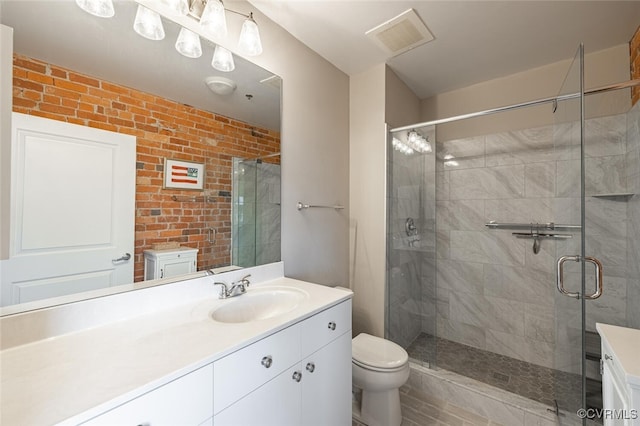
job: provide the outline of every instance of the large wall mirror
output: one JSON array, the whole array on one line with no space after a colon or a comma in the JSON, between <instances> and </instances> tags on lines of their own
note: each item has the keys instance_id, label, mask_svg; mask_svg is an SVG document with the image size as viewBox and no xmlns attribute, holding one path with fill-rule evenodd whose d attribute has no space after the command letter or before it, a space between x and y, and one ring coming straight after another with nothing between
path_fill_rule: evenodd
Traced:
<instances>
[{"instance_id":1,"label":"large wall mirror","mask_svg":"<svg viewBox=\"0 0 640 426\"><path fill-rule=\"evenodd\" d=\"M134 283L71 296L73 285L49 300L24 299L16 301L3 291L2 314L19 312L22 303L26 309L154 285L145 271L145 252L186 248L197 249L197 270L214 272L280 261L280 148L281 78L234 54L235 69L230 72L218 71L211 66L215 45L201 37L202 55L198 58L188 58L176 52L175 45L181 26L162 17L165 36L160 42L146 39L133 32L133 24L138 4L133 1L115 1L115 17L107 19L95 17L81 10L74 1L1 1L0 5L0 22L14 29L14 78L13 95L15 112L136 136L134 212L127 213L135 216L134 245L131 255ZM202 188L176 188L166 184L167 162L192 163L201 168ZM63 211L67 206L53 202L45 207L50 211Z\"/></svg>"}]
</instances>

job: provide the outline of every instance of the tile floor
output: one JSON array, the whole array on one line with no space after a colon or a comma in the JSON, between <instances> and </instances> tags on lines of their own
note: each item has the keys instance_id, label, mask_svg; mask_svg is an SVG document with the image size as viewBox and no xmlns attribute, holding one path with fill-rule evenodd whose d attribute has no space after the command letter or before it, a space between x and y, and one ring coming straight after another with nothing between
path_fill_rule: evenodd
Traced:
<instances>
[{"instance_id":1,"label":"tile floor","mask_svg":"<svg viewBox=\"0 0 640 426\"><path fill-rule=\"evenodd\" d=\"M460 344L455 342L422 333L409 347L407 351L413 360L434 360L434 350L437 355L436 362L437 367L463 375L499 388L551 406L555 405L554 399L558 399L560 405L569 411L574 412L580 405L579 399L565 397L569 395L580 395L580 376L536 365L491 352Z\"/></svg>"},{"instance_id":2,"label":"tile floor","mask_svg":"<svg viewBox=\"0 0 640 426\"><path fill-rule=\"evenodd\" d=\"M498 424L487 419L474 414L462 408L453 405L445 401L440 400L419 392L412 389L407 391L403 388L400 395L401 399L403 419L402 426L473 426L496 425ZM354 419L351 426L367 426Z\"/></svg>"}]
</instances>

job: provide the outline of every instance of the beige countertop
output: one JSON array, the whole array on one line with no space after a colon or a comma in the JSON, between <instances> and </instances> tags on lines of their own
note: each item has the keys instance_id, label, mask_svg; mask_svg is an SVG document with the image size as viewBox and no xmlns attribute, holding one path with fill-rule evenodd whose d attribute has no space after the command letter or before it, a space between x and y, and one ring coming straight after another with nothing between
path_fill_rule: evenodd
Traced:
<instances>
[{"instance_id":1,"label":"beige countertop","mask_svg":"<svg viewBox=\"0 0 640 426\"><path fill-rule=\"evenodd\" d=\"M283 277L251 285L248 292L272 286L290 286L304 291L309 295L293 310L274 318L242 323L222 323L211 320L209 313L216 307L242 297L220 300L212 290L210 297L193 300L122 320L9 348L0 352L0 424L33 425L58 423L75 424L89 419L251 343L327 308L352 297L350 290L322 286Z\"/></svg>"}]
</instances>

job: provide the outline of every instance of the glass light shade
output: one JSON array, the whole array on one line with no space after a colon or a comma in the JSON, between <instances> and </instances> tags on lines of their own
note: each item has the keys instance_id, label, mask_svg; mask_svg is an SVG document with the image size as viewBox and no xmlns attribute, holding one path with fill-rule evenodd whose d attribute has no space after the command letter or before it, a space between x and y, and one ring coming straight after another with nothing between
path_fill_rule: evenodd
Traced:
<instances>
[{"instance_id":1,"label":"glass light shade","mask_svg":"<svg viewBox=\"0 0 640 426\"><path fill-rule=\"evenodd\" d=\"M181 15L187 15L189 11L189 7L188 0L164 0L164 3L170 8L177 13Z\"/></svg>"},{"instance_id":2,"label":"glass light shade","mask_svg":"<svg viewBox=\"0 0 640 426\"><path fill-rule=\"evenodd\" d=\"M95 16L106 18L113 17L115 13L113 5L112 0L76 0L76 4L83 10Z\"/></svg>"},{"instance_id":3,"label":"glass light shade","mask_svg":"<svg viewBox=\"0 0 640 426\"><path fill-rule=\"evenodd\" d=\"M160 16L157 12L151 10L141 5L138 5L137 11L134 22L134 30L140 35L151 40L162 40L165 36L164 28L163 27Z\"/></svg>"},{"instance_id":4,"label":"glass light shade","mask_svg":"<svg viewBox=\"0 0 640 426\"><path fill-rule=\"evenodd\" d=\"M211 63L212 67L220 71L227 72L233 71L235 68L233 57L230 51L223 47L218 45L215 49L213 59Z\"/></svg>"},{"instance_id":5,"label":"glass light shade","mask_svg":"<svg viewBox=\"0 0 640 426\"><path fill-rule=\"evenodd\" d=\"M200 39L199 35L185 28L181 28L175 46L176 50L183 55L189 58L197 58L202 55L202 51Z\"/></svg>"},{"instance_id":6,"label":"glass light shade","mask_svg":"<svg viewBox=\"0 0 640 426\"><path fill-rule=\"evenodd\" d=\"M207 32L214 37L220 39L224 39L227 35L227 27L224 6L220 0L208 0L201 16L200 23Z\"/></svg>"},{"instance_id":7,"label":"glass light shade","mask_svg":"<svg viewBox=\"0 0 640 426\"><path fill-rule=\"evenodd\" d=\"M246 19L242 26L241 32L238 44L239 51L249 56L255 56L260 55L263 51L258 27L255 21L251 18Z\"/></svg>"}]
</instances>

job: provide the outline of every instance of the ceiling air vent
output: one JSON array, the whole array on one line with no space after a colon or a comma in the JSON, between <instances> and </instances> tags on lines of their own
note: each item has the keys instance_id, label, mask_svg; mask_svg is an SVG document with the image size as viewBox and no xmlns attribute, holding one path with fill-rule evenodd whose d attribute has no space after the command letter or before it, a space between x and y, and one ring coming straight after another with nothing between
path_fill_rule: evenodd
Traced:
<instances>
[{"instance_id":1,"label":"ceiling air vent","mask_svg":"<svg viewBox=\"0 0 640 426\"><path fill-rule=\"evenodd\" d=\"M432 41L434 37L413 9L410 9L364 33L369 37L384 50L392 56L396 56L422 44Z\"/></svg>"}]
</instances>

